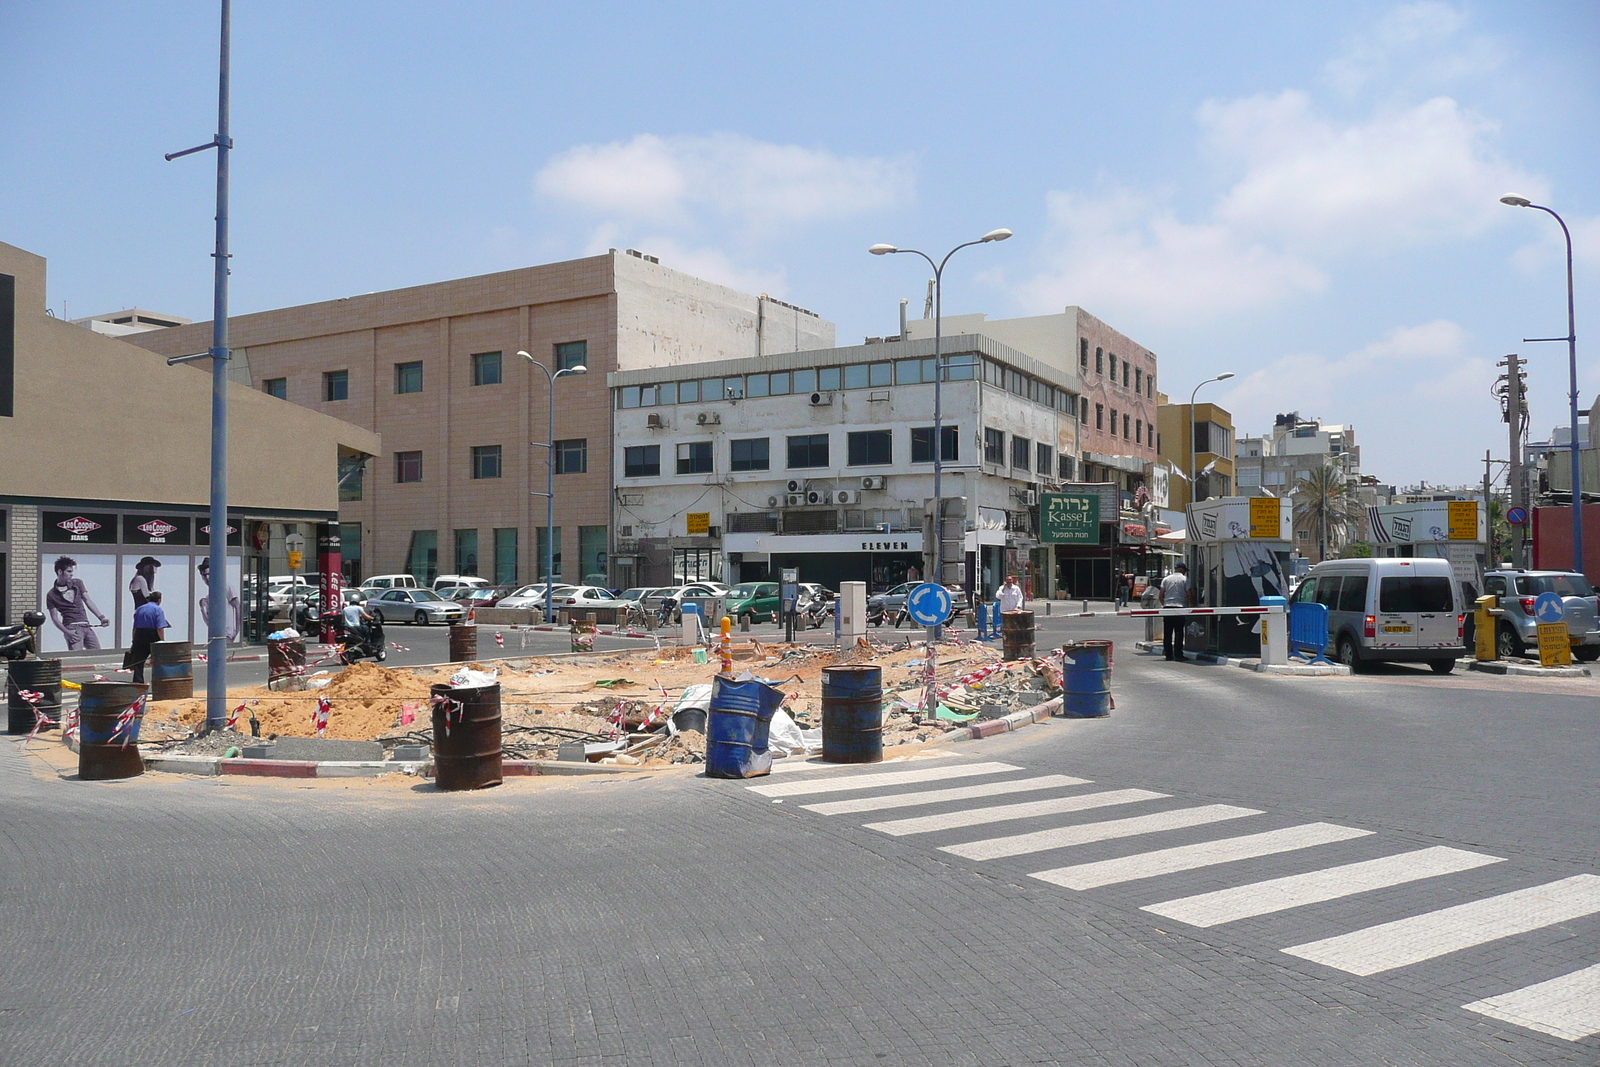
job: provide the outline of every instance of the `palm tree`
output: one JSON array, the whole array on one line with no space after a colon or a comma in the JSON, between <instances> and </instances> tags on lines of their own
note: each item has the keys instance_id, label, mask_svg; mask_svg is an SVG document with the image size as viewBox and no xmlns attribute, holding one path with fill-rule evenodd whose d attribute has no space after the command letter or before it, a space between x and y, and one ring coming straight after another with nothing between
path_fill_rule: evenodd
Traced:
<instances>
[{"instance_id":1,"label":"palm tree","mask_svg":"<svg viewBox=\"0 0 1600 1067\"><path fill-rule=\"evenodd\" d=\"M1296 529L1316 534L1319 561L1328 558L1330 544L1340 544L1350 532L1359 529L1363 508L1352 486L1345 480L1342 469L1338 464L1325 461L1294 486L1293 495L1295 499L1294 520Z\"/></svg>"}]
</instances>

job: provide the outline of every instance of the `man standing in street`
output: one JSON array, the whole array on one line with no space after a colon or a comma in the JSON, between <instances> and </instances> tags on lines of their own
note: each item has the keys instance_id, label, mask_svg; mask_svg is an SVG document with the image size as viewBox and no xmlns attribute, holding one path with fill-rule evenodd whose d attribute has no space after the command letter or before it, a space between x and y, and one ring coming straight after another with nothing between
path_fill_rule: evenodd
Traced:
<instances>
[{"instance_id":1,"label":"man standing in street","mask_svg":"<svg viewBox=\"0 0 1600 1067\"><path fill-rule=\"evenodd\" d=\"M131 645L123 661L124 669L132 667L133 681L138 684L144 684L144 667L155 642L164 640L165 631L170 625L161 608L162 593L152 589L133 613L133 628Z\"/></svg>"},{"instance_id":2,"label":"man standing in street","mask_svg":"<svg viewBox=\"0 0 1600 1067\"><path fill-rule=\"evenodd\" d=\"M1024 592L1018 583L1016 575L1009 575L997 595L998 606L1002 612L1020 610L1024 603Z\"/></svg>"},{"instance_id":3,"label":"man standing in street","mask_svg":"<svg viewBox=\"0 0 1600 1067\"><path fill-rule=\"evenodd\" d=\"M1162 608L1184 608L1189 606L1189 593L1186 563L1178 562L1174 571L1163 579L1160 587ZM1187 621L1186 616L1163 616L1164 629L1163 644L1165 658L1169 661L1182 661L1186 659L1183 648L1184 632Z\"/></svg>"}]
</instances>

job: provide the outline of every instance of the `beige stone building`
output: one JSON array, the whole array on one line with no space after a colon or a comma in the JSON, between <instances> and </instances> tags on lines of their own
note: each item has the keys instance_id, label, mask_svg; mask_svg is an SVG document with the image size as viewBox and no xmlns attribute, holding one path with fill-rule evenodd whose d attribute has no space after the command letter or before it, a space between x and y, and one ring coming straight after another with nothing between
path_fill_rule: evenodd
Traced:
<instances>
[{"instance_id":1,"label":"beige stone building","mask_svg":"<svg viewBox=\"0 0 1600 1067\"><path fill-rule=\"evenodd\" d=\"M426 581L441 573L473 573L507 585L544 577L546 438L551 397L545 373L516 355L525 350L551 371L582 365L588 374L555 382L555 574L561 581L627 585L637 580L636 557L617 553L609 372L831 347L835 327L813 313L764 296L749 295L672 270L637 252L612 250L605 255L234 317L229 324L237 377L259 392L286 401L285 410L312 409L382 434L384 453L361 471L348 470L341 484L341 535L348 582L381 573L409 572ZM130 336L129 341L167 356L205 351L209 343L209 322ZM252 449L262 462L301 447L292 433L272 433Z\"/></svg>"},{"instance_id":2,"label":"beige stone building","mask_svg":"<svg viewBox=\"0 0 1600 1067\"><path fill-rule=\"evenodd\" d=\"M143 564L147 587L162 590L171 639L205 639L200 604L208 579L200 564L209 552L210 369L167 365L164 359L115 336L56 319L46 313L46 262L40 257L0 242L0 622L18 622L25 611L46 610L45 651L87 651L125 646L131 637L130 583ZM268 541L289 526L311 539L338 521L338 471L382 450L378 435L309 408L289 406L259 392L232 388L229 397L229 576L239 607L228 628L235 639L258 639Z\"/></svg>"}]
</instances>

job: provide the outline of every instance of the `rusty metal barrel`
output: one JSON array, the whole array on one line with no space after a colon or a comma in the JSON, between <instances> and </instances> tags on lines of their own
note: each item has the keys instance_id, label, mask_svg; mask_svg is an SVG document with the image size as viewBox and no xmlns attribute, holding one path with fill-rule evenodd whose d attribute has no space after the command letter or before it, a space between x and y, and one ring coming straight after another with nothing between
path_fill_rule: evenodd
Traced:
<instances>
[{"instance_id":1,"label":"rusty metal barrel","mask_svg":"<svg viewBox=\"0 0 1600 1067\"><path fill-rule=\"evenodd\" d=\"M26 659L9 662L7 669L8 734L27 734L33 731L38 720L34 708L55 726L59 726L61 719L61 659ZM42 698L36 705L22 699L20 695L22 691L42 693Z\"/></svg>"},{"instance_id":2,"label":"rusty metal barrel","mask_svg":"<svg viewBox=\"0 0 1600 1067\"><path fill-rule=\"evenodd\" d=\"M1034 613L1030 610L1020 609L1001 613L1001 631L1004 661L1033 658L1035 643Z\"/></svg>"},{"instance_id":3,"label":"rusty metal barrel","mask_svg":"<svg viewBox=\"0 0 1600 1067\"><path fill-rule=\"evenodd\" d=\"M882 673L880 667L868 665L825 666L821 684L823 761L839 763L876 763L883 759L882 724Z\"/></svg>"},{"instance_id":4,"label":"rusty metal barrel","mask_svg":"<svg viewBox=\"0 0 1600 1067\"><path fill-rule=\"evenodd\" d=\"M1109 715L1113 703L1109 684L1113 647L1110 640L1085 640L1066 644L1063 648L1063 682L1062 715L1068 717L1100 717Z\"/></svg>"},{"instance_id":5,"label":"rusty metal barrel","mask_svg":"<svg viewBox=\"0 0 1600 1067\"><path fill-rule=\"evenodd\" d=\"M454 791L476 789L500 784L503 780L502 753L501 686L495 683L489 685L455 687L439 683L431 687L435 783L441 791Z\"/></svg>"},{"instance_id":6,"label":"rusty metal barrel","mask_svg":"<svg viewBox=\"0 0 1600 1067\"><path fill-rule=\"evenodd\" d=\"M469 662L477 658L477 627L475 623L452 623L449 628L449 658L451 662Z\"/></svg>"},{"instance_id":7,"label":"rusty metal barrel","mask_svg":"<svg viewBox=\"0 0 1600 1067\"><path fill-rule=\"evenodd\" d=\"M268 649L268 688L279 688L285 681L303 676L306 656L304 642L296 638L275 638L269 637L267 641Z\"/></svg>"},{"instance_id":8,"label":"rusty metal barrel","mask_svg":"<svg viewBox=\"0 0 1600 1067\"><path fill-rule=\"evenodd\" d=\"M133 706L147 693L145 685L129 682L85 682L82 687L79 703L80 740L79 755L79 778L85 780L114 780L142 775L145 769L138 748L138 738L144 710Z\"/></svg>"},{"instance_id":9,"label":"rusty metal barrel","mask_svg":"<svg viewBox=\"0 0 1600 1067\"><path fill-rule=\"evenodd\" d=\"M188 699L194 696L191 643L185 641L162 641L151 644L151 680L152 700Z\"/></svg>"}]
</instances>

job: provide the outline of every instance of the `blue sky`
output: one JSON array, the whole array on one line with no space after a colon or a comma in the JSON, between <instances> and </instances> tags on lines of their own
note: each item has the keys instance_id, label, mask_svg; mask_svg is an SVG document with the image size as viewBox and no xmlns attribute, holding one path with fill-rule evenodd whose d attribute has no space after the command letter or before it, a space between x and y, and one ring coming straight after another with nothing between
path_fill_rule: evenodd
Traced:
<instances>
[{"instance_id":1,"label":"blue sky","mask_svg":"<svg viewBox=\"0 0 1600 1067\"><path fill-rule=\"evenodd\" d=\"M802 304L837 322L841 343L894 331L900 297L919 309L926 278L909 257L871 258L864 248L879 240L938 251L1002 225L1015 239L961 252L947 273L946 310L1011 317L1080 304L1159 353L1162 386L1176 398L1223 369L1239 376L1201 394L1230 407L1242 431L1262 432L1279 410L1355 424L1366 472L1397 483L1477 480L1485 447L1504 457L1505 435L1487 390L1505 352L1530 356L1535 437L1566 417L1565 348L1520 340L1564 333L1564 266L1554 220L1495 202L1515 190L1559 209L1576 231L1581 403L1600 389L1600 4L1573 3L819 4L808 5L279 3L237 5L234 27L233 309L240 313L636 246L679 268ZM76 316L135 305L208 319L213 172L209 155L166 164L161 154L207 140L215 122L216 7L213 3L0 4L0 158L8 193L0 202L0 238L50 258L50 306Z\"/></svg>"}]
</instances>

